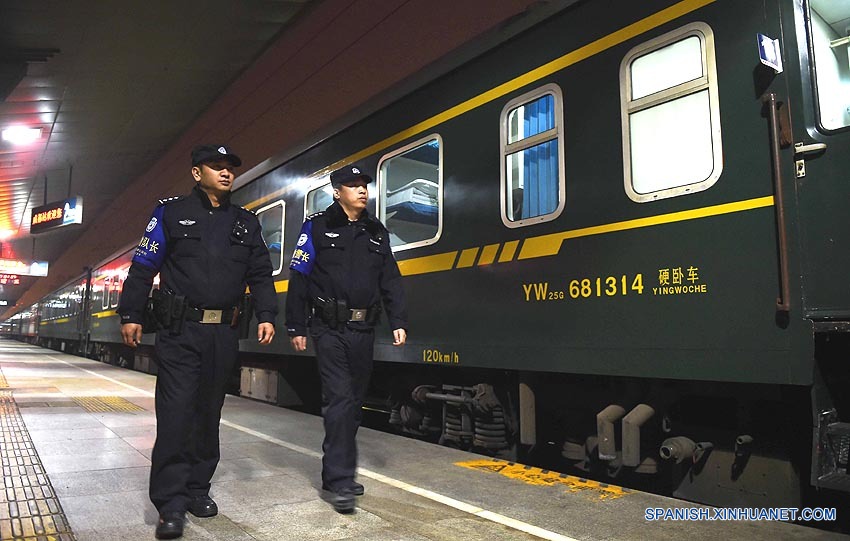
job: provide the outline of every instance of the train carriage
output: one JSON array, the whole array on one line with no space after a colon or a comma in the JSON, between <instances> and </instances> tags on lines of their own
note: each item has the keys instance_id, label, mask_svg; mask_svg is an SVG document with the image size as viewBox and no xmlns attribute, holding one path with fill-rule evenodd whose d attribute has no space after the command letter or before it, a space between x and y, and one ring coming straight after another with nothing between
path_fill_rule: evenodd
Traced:
<instances>
[{"instance_id":1,"label":"train carriage","mask_svg":"<svg viewBox=\"0 0 850 541\"><path fill-rule=\"evenodd\" d=\"M819 424L810 399L831 402L826 386L813 386L819 365L832 362L820 343L847 318L848 288L839 281L844 231L841 145L846 145L848 62L843 37L850 8L826 2L687 1L630 3L580 2L252 180L235 193L240 203L283 222L280 267L296 248L298 227L305 216L328 205L327 173L342 164L359 162L377 177L370 209L387 224L411 302L410 339L403 351L391 347L389 333L378 334L376 383L394 403L394 423L411 432L438 432L443 442L493 451L554 442L573 465L614 476L662 478L680 497L719 504L794 504L810 483L825 487L846 477L846 466L825 467L831 446L841 445L840 413L830 404L832 429L822 425L815 442L804 436ZM280 272L276 287L284 299L287 274ZM829 104L832 125L818 124ZM481 404L489 401L506 411L495 414ZM824 199L833 211L825 214L814 207ZM434 401L443 403L442 416L433 414ZM813 163L799 179L800 161ZM815 60L832 78L819 78ZM820 451L811 465L808 460L813 445ZM292 356L279 341L280 355Z\"/></svg>"},{"instance_id":2,"label":"train carriage","mask_svg":"<svg viewBox=\"0 0 850 541\"><path fill-rule=\"evenodd\" d=\"M55 292L47 296L39 302L38 343L43 346L74 354L81 352L80 347L87 332L86 325L86 298L87 278L83 276L70 282Z\"/></svg>"}]
</instances>

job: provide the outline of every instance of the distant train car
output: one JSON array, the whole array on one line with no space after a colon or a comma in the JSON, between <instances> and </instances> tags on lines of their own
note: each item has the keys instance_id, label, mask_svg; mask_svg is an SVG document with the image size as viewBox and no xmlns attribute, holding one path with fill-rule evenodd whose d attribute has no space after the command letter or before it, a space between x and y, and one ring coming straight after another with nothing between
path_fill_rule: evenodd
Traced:
<instances>
[{"instance_id":1,"label":"distant train car","mask_svg":"<svg viewBox=\"0 0 850 541\"><path fill-rule=\"evenodd\" d=\"M847 460L850 436L846 351L850 343L850 289L844 276L850 252L847 175L850 140L849 5L827 0L649 0L642 2L565 1L564 9L304 151L271 158L272 167L240 177L233 201L257 212L271 255L281 309L288 289L288 265L304 218L330 205L329 171L356 162L371 174L369 210L387 225L409 297L410 326L407 346L394 348L388 328L379 328L370 405L400 431L466 449L512 457L539 457L614 482L653 487L681 498L724 506L800 506L818 489L850 490ZM284 405L306 401L313 349L297 355L288 346L280 316L278 337L269 349L242 340L243 393ZM130 253L115 266L92 272L90 343L109 349L120 343L112 293L125 275ZM275 390L253 395L255 383Z\"/></svg>"},{"instance_id":2,"label":"distant train car","mask_svg":"<svg viewBox=\"0 0 850 541\"><path fill-rule=\"evenodd\" d=\"M155 364L151 362L153 355L153 334L144 334L141 347L135 352L124 346L122 342L120 318L116 311L124 283L132 260L134 248L122 251L93 268L90 278L91 282L90 308L87 327L89 332L88 341L88 356L108 363L135 369L150 373L156 373ZM158 278L154 283L158 284Z\"/></svg>"},{"instance_id":3,"label":"distant train car","mask_svg":"<svg viewBox=\"0 0 850 541\"><path fill-rule=\"evenodd\" d=\"M17 339L31 343L35 343L37 337L38 315L38 303L19 312L10 318L6 323L8 323L8 335Z\"/></svg>"},{"instance_id":4,"label":"distant train car","mask_svg":"<svg viewBox=\"0 0 850 541\"><path fill-rule=\"evenodd\" d=\"M29 309L10 318L8 334L55 350L87 357L123 367L131 368L155 374L157 368L153 362L153 335L144 335L141 345L135 352L123 345L120 329L120 319L116 311L122 289L131 261L134 248L130 248L110 257L105 261L93 266L92 270L71 281L60 289L46 296ZM158 277L154 283L158 287Z\"/></svg>"},{"instance_id":5,"label":"distant train car","mask_svg":"<svg viewBox=\"0 0 850 541\"><path fill-rule=\"evenodd\" d=\"M87 278L83 276L70 282L58 290L48 295L39 302L38 343L42 346L73 354L82 352L80 348L87 330L86 303Z\"/></svg>"}]
</instances>

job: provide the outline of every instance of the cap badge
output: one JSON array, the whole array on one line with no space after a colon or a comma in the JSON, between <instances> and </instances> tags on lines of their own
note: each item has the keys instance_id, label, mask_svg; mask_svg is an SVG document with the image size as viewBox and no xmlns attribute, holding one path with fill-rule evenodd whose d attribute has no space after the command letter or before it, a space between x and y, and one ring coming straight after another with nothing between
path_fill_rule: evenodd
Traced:
<instances>
[{"instance_id":1,"label":"cap badge","mask_svg":"<svg viewBox=\"0 0 850 541\"><path fill-rule=\"evenodd\" d=\"M351 170L353 174L361 174L361 172L358 168L354 167Z\"/></svg>"},{"instance_id":2,"label":"cap badge","mask_svg":"<svg viewBox=\"0 0 850 541\"><path fill-rule=\"evenodd\" d=\"M226 148L222 146L217 149L219 153L223 154L227 154Z\"/></svg>"},{"instance_id":3,"label":"cap badge","mask_svg":"<svg viewBox=\"0 0 850 541\"><path fill-rule=\"evenodd\" d=\"M196 221L188 219L183 219L185 220L181 220L178 222L182 225L187 226L195 225Z\"/></svg>"}]
</instances>

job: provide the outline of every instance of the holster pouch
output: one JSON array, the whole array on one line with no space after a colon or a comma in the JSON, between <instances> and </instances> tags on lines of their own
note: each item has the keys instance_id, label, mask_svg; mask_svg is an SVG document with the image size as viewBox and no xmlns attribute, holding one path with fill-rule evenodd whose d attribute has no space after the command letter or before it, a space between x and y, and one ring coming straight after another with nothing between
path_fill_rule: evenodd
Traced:
<instances>
[{"instance_id":1,"label":"holster pouch","mask_svg":"<svg viewBox=\"0 0 850 541\"><path fill-rule=\"evenodd\" d=\"M151 307L152 319L156 322L157 328L154 330L167 329L173 335L177 335L182 332L187 306L184 296L175 294L158 289L154 289L149 299L149 303Z\"/></svg>"},{"instance_id":2,"label":"holster pouch","mask_svg":"<svg viewBox=\"0 0 850 541\"><path fill-rule=\"evenodd\" d=\"M171 318L168 328L171 335L178 335L182 333L186 311L188 306L183 295L172 295L171 298L170 314Z\"/></svg>"},{"instance_id":3,"label":"holster pouch","mask_svg":"<svg viewBox=\"0 0 850 541\"><path fill-rule=\"evenodd\" d=\"M153 316L159 329L165 329L170 327L171 323L171 305L172 295L169 294L159 289L154 289L149 299L151 306Z\"/></svg>"},{"instance_id":4,"label":"holster pouch","mask_svg":"<svg viewBox=\"0 0 850 541\"><path fill-rule=\"evenodd\" d=\"M147 299L142 320L142 332L146 334L156 332L162 328L157 319L154 307L154 300L152 296ZM159 290L154 290L155 292Z\"/></svg>"},{"instance_id":5,"label":"holster pouch","mask_svg":"<svg viewBox=\"0 0 850 541\"><path fill-rule=\"evenodd\" d=\"M250 324L252 319L253 309L253 298L251 294L244 294L240 300L238 308L238 315L234 315L234 320L231 325L234 328L238 329L238 333L239 339L247 339L249 336Z\"/></svg>"},{"instance_id":6,"label":"holster pouch","mask_svg":"<svg viewBox=\"0 0 850 541\"><path fill-rule=\"evenodd\" d=\"M335 299L326 300L322 298L317 297L314 302L314 313L328 326L333 329L337 328L338 315L337 312L337 303Z\"/></svg>"}]
</instances>

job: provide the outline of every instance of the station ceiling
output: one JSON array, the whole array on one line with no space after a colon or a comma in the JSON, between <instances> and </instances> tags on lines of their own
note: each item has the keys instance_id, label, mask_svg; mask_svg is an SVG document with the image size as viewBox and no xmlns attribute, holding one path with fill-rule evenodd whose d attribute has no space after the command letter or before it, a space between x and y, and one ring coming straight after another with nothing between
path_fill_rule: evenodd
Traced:
<instances>
[{"instance_id":1,"label":"station ceiling","mask_svg":"<svg viewBox=\"0 0 850 541\"><path fill-rule=\"evenodd\" d=\"M0 131L14 127L40 128L40 134L29 144L16 144L0 138L0 259L54 262L83 232L86 225L73 225L37 235L29 234L32 208L78 195L83 198L84 220L94 217L140 176L257 57L286 30L293 18L319 0L214 0L119 2L108 0L3 0L0 4ZM18 285L0 275L0 299L13 303L36 279L20 276Z\"/></svg>"}]
</instances>

